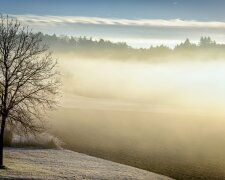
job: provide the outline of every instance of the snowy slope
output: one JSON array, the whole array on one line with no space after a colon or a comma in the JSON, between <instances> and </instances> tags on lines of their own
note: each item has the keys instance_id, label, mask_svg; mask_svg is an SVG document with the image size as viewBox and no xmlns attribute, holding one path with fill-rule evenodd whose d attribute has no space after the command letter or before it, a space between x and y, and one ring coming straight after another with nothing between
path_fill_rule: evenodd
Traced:
<instances>
[{"instance_id":1,"label":"snowy slope","mask_svg":"<svg viewBox=\"0 0 225 180\"><path fill-rule=\"evenodd\" d=\"M5 151L5 165L10 168L6 170L0 170L0 179L62 179L71 179L79 180L83 179L96 180L167 180L171 178L128 166L97 158L67 150L46 150L40 149L36 150L28 149L22 149L6 148Z\"/></svg>"}]
</instances>

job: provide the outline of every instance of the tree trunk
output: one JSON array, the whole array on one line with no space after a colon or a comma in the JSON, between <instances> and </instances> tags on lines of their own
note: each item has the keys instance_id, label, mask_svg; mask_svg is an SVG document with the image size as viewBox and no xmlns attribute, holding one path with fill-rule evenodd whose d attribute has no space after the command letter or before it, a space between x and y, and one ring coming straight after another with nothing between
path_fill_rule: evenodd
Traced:
<instances>
[{"instance_id":1,"label":"tree trunk","mask_svg":"<svg viewBox=\"0 0 225 180\"><path fill-rule=\"evenodd\" d=\"M6 117L4 116L2 116L1 130L0 139L0 169L4 168L3 161L3 146L4 132L5 127Z\"/></svg>"}]
</instances>

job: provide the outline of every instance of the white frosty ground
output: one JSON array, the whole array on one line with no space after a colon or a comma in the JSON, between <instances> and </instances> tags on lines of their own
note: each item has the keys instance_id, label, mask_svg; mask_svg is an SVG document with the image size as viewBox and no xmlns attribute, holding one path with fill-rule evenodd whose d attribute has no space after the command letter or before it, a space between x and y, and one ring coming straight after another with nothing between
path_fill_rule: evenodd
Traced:
<instances>
[{"instance_id":1,"label":"white frosty ground","mask_svg":"<svg viewBox=\"0 0 225 180\"><path fill-rule=\"evenodd\" d=\"M113 162L97 158L82 154L67 150L46 150L40 149L36 150L30 149L21 149L7 148L4 153L6 158L4 159L5 165L10 169L4 170L0 170L0 179L69 179L82 180L86 179L93 180L169 180L170 178L160 175L143 170Z\"/></svg>"}]
</instances>

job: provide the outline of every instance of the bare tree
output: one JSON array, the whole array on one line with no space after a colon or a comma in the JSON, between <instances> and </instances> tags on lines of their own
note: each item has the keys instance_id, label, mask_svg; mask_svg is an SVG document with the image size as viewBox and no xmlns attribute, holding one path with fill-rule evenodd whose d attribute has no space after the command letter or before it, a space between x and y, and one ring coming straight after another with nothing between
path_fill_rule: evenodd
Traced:
<instances>
[{"instance_id":1,"label":"bare tree","mask_svg":"<svg viewBox=\"0 0 225 180\"><path fill-rule=\"evenodd\" d=\"M48 48L44 45L38 33L33 33L28 29L30 28L22 26L16 19L1 15L0 18L0 108L1 122L0 145L0 167L3 167L3 139L5 126L9 124L14 130L19 129L19 131L34 132L40 131L43 127L42 116L46 109L54 107L55 102L55 96L58 91L58 73L56 70L56 61L53 60L50 53L48 52Z\"/></svg>"}]
</instances>

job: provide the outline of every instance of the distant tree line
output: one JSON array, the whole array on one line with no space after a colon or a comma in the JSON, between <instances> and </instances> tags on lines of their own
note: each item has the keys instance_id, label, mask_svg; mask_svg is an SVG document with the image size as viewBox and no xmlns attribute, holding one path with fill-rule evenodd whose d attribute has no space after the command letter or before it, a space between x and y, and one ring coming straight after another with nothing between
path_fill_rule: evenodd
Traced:
<instances>
[{"instance_id":1,"label":"distant tree line","mask_svg":"<svg viewBox=\"0 0 225 180\"><path fill-rule=\"evenodd\" d=\"M131 48L125 43L115 43L101 39L99 40L94 40L91 38L84 37L80 37L76 38L77 37L61 36L52 35L44 34L40 33L43 39L43 42L49 45L51 48L59 50L64 51L64 50L71 51L78 49L85 49L89 48L96 49L124 49Z\"/></svg>"},{"instance_id":2,"label":"distant tree line","mask_svg":"<svg viewBox=\"0 0 225 180\"><path fill-rule=\"evenodd\" d=\"M82 37L77 37L61 36L51 35L39 33L42 38L44 43L48 45L53 52L58 53L75 53L75 55L79 56L97 58L111 58L124 60L126 59L162 61L167 60L175 60L173 59L182 60L180 59L194 60L198 59L203 60L208 60L225 59L225 44L219 44L214 41L209 37L201 37L198 44L192 43L187 38L184 42L177 45L173 48L168 47L164 45L156 46L152 46L148 48L141 48L137 49L130 46L123 42L116 43L106 40L101 39L99 40L93 40L92 38Z\"/></svg>"}]
</instances>

